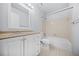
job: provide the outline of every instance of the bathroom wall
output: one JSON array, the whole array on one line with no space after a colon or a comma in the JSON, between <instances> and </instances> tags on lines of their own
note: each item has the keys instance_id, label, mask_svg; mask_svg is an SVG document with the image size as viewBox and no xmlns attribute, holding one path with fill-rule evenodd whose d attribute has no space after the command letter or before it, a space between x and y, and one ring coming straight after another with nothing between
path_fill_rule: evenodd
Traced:
<instances>
[{"instance_id":1,"label":"bathroom wall","mask_svg":"<svg viewBox=\"0 0 79 59\"><path fill-rule=\"evenodd\" d=\"M33 31L40 32L42 32L42 21L44 20L42 16L43 16L43 12L39 10L37 4L33 4L33 3L31 4L35 7L29 12L30 14L30 23L31 23L30 27L31 27Z\"/></svg>"},{"instance_id":2,"label":"bathroom wall","mask_svg":"<svg viewBox=\"0 0 79 59\"><path fill-rule=\"evenodd\" d=\"M0 4L0 29L4 27L7 27L8 23L7 19L8 21L8 11L7 13L9 6L8 8L8 4L6 2L5 4L1 3ZM3 9L3 7L4 7L4 8Z\"/></svg>"},{"instance_id":3,"label":"bathroom wall","mask_svg":"<svg viewBox=\"0 0 79 59\"><path fill-rule=\"evenodd\" d=\"M52 14L48 16L45 24L46 24L45 27L46 25L46 30L45 31L47 36L54 36L61 37L65 38L70 39L71 35L70 37L71 32L70 27L71 27L70 22L71 18L70 20L70 11L72 10L68 10L54 14Z\"/></svg>"},{"instance_id":4,"label":"bathroom wall","mask_svg":"<svg viewBox=\"0 0 79 59\"><path fill-rule=\"evenodd\" d=\"M78 55L79 57L79 45L78 47L79 43L79 23L76 23L77 24L72 24L72 47L73 53L74 55ZM72 22L77 20L79 22L79 3L74 3L69 5L73 6L72 17Z\"/></svg>"}]
</instances>

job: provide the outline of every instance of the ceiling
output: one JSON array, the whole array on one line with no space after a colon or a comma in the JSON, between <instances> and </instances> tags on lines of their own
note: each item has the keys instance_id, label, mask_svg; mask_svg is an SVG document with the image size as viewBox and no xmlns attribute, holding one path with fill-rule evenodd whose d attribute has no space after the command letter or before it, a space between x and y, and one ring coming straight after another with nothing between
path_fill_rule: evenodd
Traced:
<instances>
[{"instance_id":1,"label":"ceiling","mask_svg":"<svg viewBox=\"0 0 79 59\"><path fill-rule=\"evenodd\" d=\"M53 12L58 10L69 6L69 4L67 3L37 3L38 8L44 12L47 13Z\"/></svg>"}]
</instances>

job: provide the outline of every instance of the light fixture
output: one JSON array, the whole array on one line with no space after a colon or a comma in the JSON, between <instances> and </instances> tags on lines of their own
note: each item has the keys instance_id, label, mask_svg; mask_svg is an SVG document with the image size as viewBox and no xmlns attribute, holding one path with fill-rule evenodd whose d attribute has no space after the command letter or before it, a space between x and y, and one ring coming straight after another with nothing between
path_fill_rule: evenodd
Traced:
<instances>
[{"instance_id":1,"label":"light fixture","mask_svg":"<svg viewBox=\"0 0 79 59\"><path fill-rule=\"evenodd\" d=\"M28 6L31 6L30 2L29 4L28 2Z\"/></svg>"},{"instance_id":2,"label":"light fixture","mask_svg":"<svg viewBox=\"0 0 79 59\"><path fill-rule=\"evenodd\" d=\"M29 2L29 4L19 3L19 5L20 5L26 9L30 10L34 8Z\"/></svg>"},{"instance_id":3,"label":"light fixture","mask_svg":"<svg viewBox=\"0 0 79 59\"><path fill-rule=\"evenodd\" d=\"M20 3L18 4L20 5L26 9L30 10L30 8L25 5L26 4Z\"/></svg>"},{"instance_id":4,"label":"light fixture","mask_svg":"<svg viewBox=\"0 0 79 59\"><path fill-rule=\"evenodd\" d=\"M26 4L29 5L27 6L33 9L34 8L31 4L31 3Z\"/></svg>"},{"instance_id":5,"label":"light fixture","mask_svg":"<svg viewBox=\"0 0 79 59\"><path fill-rule=\"evenodd\" d=\"M32 9L35 7L31 6Z\"/></svg>"},{"instance_id":6,"label":"light fixture","mask_svg":"<svg viewBox=\"0 0 79 59\"><path fill-rule=\"evenodd\" d=\"M40 3L41 6L43 6L43 3Z\"/></svg>"}]
</instances>

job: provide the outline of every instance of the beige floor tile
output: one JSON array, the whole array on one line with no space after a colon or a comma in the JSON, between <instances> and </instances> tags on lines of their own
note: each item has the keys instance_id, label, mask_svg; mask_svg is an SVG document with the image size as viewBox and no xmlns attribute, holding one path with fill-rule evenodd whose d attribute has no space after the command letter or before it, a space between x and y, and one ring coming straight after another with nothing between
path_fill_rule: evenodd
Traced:
<instances>
[{"instance_id":1,"label":"beige floor tile","mask_svg":"<svg viewBox=\"0 0 79 59\"><path fill-rule=\"evenodd\" d=\"M51 48L47 47L41 47L41 51L39 55L40 56L72 56L72 52L62 49L54 47L49 47Z\"/></svg>"}]
</instances>

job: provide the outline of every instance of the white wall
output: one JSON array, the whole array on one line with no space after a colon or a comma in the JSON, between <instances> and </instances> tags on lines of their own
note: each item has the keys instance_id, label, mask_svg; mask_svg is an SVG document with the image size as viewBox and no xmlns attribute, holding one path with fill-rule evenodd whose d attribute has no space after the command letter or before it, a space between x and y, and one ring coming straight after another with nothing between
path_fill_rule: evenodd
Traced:
<instances>
[{"instance_id":1,"label":"white wall","mask_svg":"<svg viewBox=\"0 0 79 59\"><path fill-rule=\"evenodd\" d=\"M5 27L7 27L8 23L7 24L8 20L7 22L8 18L8 5L10 4L4 3L1 4L0 2L0 28Z\"/></svg>"},{"instance_id":2,"label":"white wall","mask_svg":"<svg viewBox=\"0 0 79 59\"><path fill-rule=\"evenodd\" d=\"M42 19L43 14L37 7L34 3L34 8L33 8L31 12L30 10L30 19L31 23L30 27L31 27L33 31L42 32L42 25L43 17Z\"/></svg>"},{"instance_id":3,"label":"white wall","mask_svg":"<svg viewBox=\"0 0 79 59\"><path fill-rule=\"evenodd\" d=\"M72 24L72 43L73 51L74 55L79 55L79 45L78 47L79 43L79 23L75 24ZM74 3L70 5L74 7L73 9L72 16L72 22L78 19L79 22L79 4L75 3Z\"/></svg>"},{"instance_id":4,"label":"white wall","mask_svg":"<svg viewBox=\"0 0 79 59\"><path fill-rule=\"evenodd\" d=\"M74 55L79 55L79 23L77 24L72 25L72 43L73 51Z\"/></svg>"}]
</instances>

